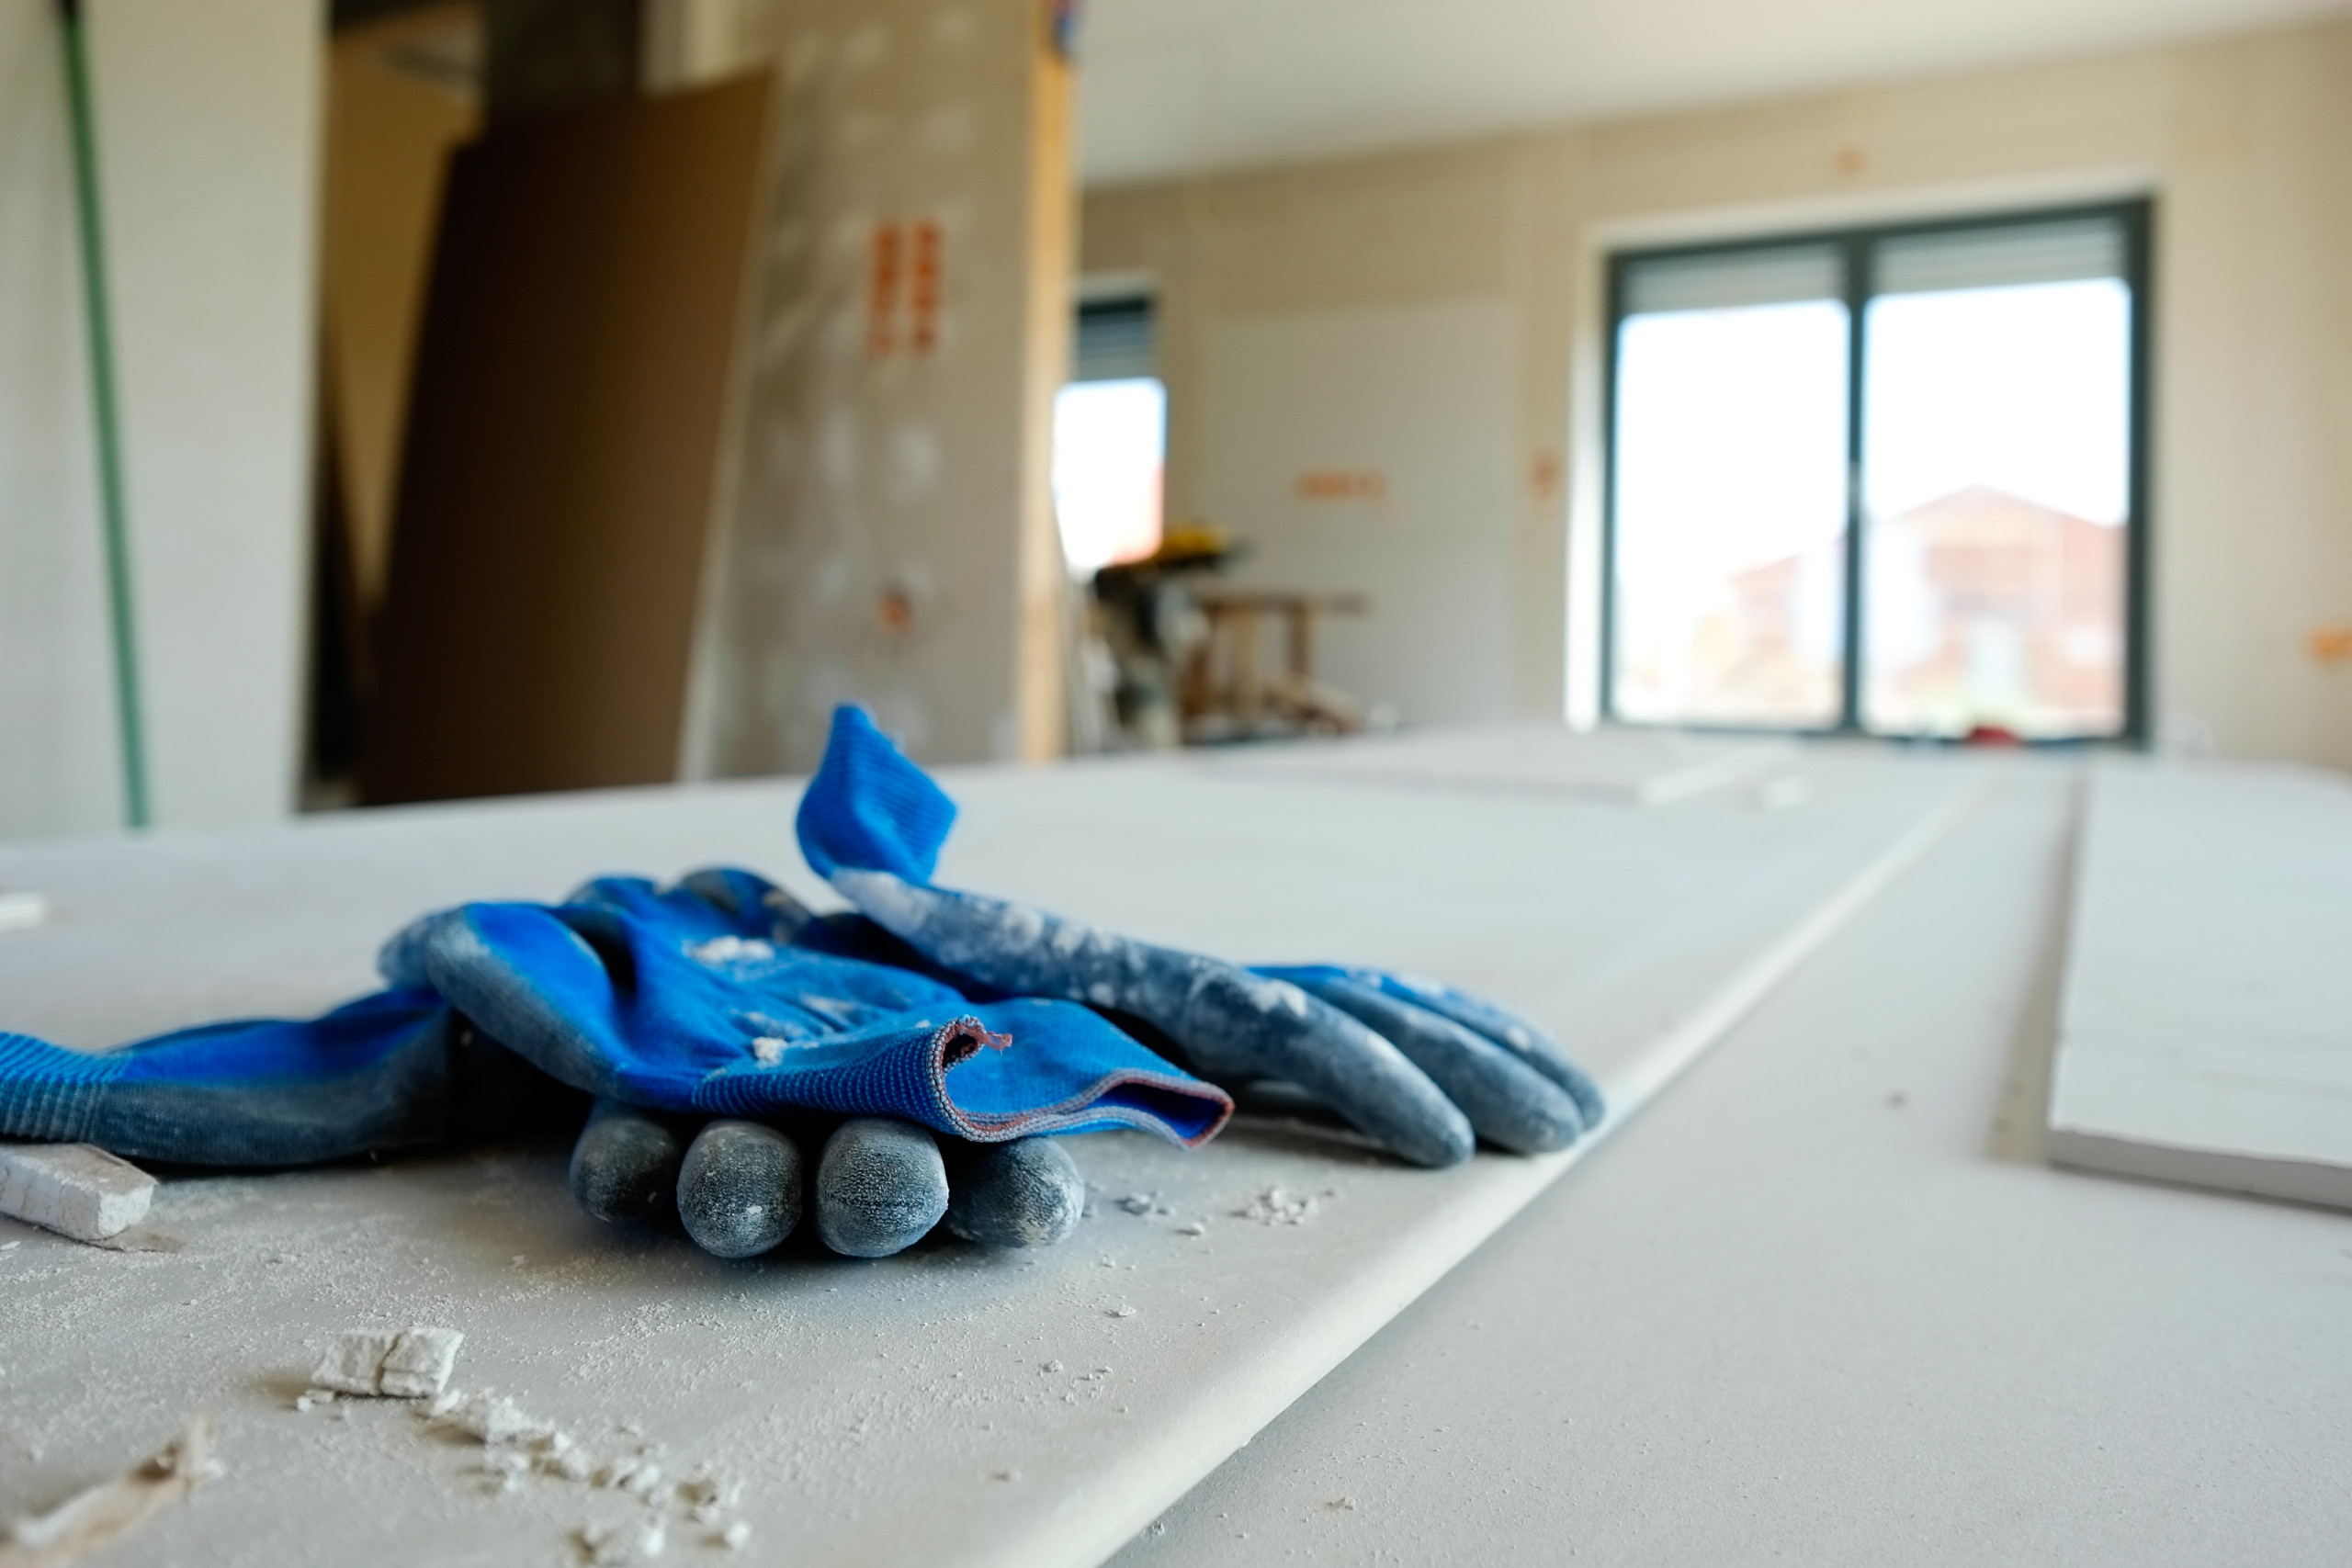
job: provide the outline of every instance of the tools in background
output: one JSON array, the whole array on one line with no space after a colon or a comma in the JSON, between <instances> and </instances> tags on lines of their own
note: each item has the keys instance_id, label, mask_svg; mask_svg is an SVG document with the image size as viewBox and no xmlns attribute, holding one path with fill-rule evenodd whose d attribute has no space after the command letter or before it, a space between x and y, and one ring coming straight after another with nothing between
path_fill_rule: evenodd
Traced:
<instances>
[{"instance_id":1,"label":"tools in background","mask_svg":"<svg viewBox=\"0 0 2352 1568\"><path fill-rule=\"evenodd\" d=\"M1108 666L1106 684L1115 731L1128 748L1150 749L1315 734L1351 734L1367 727L1367 710L1355 698L1314 678L1317 622L1327 615L1364 615L1371 606L1363 594L1207 589L1205 582L1247 555L1247 547L1216 525L1196 523L1171 529L1150 557L1102 568L1092 580L1093 629ZM1276 671L1265 669L1262 621L1272 619L1283 627L1284 659Z\"/></svg>"}]
</instances>

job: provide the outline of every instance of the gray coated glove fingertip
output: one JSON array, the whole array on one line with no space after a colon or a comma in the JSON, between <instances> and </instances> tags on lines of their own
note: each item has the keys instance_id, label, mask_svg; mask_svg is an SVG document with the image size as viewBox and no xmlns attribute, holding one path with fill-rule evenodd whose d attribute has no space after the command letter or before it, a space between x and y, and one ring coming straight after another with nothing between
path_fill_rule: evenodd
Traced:
<instances>
[{"instance_id":1,"label":"gray coated glove fingertip","mask_svg":"<svg viewBox=\"0 0 2352 1568\"><path fill-rule=\"evenodd\" d=\"M831 1250L853 1258L880 1258L903 1250L930 1231L946 1213L950 1196L944 1161L931 1133L913 1123L888 1118L858 1118L843 1122L828 1141L820 1160L815 1184L814 1216L820 1236Z\"/></svg>"},{"instance_id":2,"label":"gray coated glove fingertip","mask_svg":"<svg viewBox=\"0 0 2352 1568\"><path fill-rule=\"evenodd\" d=\"M764 1123L724 1118L707 1123L685 1152L676 1182L676 1209L691 1238L707 1252L727 1258L749 1258L767 1251L783 1242L798 1224L802 1210L802 1156L796 1143Z\"/></svg>"},{"instance_id":3,"label":"gray coated glove fingertip","mask_svg":"<svg viewBox=\"0 0 2352 1568\"><path fill-rule=\"evenodd\" d=\"M581 1210L605 1223L642 1222L661 1215L673 1198L684 1153L676 1134L661 1120L617 1101L599 1099L576 1142L568 1170L569 1188Z\"/></svg>"},{"instance_id":4,"label":"gray coated glove fingertip","mask_svg":"<svg viewBox=\"0 0 2352 1568\"><path fill-rule=\"evenodd\" d=\"M1048 1246L1063 1241L1075 1230L1084 1212L1086 1185L1074 1162L1055 1138L1034 1137L1005 1144L977 1145L958 1160L945 1221L953 1235L982 1245L1003 1247Z\"/></svg>"}]
</instances>

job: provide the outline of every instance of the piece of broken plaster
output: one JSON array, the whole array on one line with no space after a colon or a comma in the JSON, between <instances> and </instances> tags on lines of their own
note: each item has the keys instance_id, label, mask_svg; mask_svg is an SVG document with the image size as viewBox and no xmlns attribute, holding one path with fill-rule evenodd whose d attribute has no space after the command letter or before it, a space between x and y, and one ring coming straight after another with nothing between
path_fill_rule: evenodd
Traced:
<instances>
[{"instance_id":1,"label":"piece of broken plaster","mask_svg":"<svg viewBox=\"0 0 2352 1568\"><path fill-rule=\"evenodd\" d=\"M153 1177L119 1157L87 1144L0 1145L0 1212L84 1242L102 1242L136 1224L146 1215L157 1183Z\"/></svg>"},{"instance_id":2,"label":"piece of broken plaster","mask_svg":"<svg viewBox=\"0 0 2352 1568\"><path fill-rule=\"evenodd\" d=\"M209 1416L194 1416L163 1449L124 1475L83 1491L46 1514L21 1517L0 1540L0 1568L62 1568L129 1531L220 1473L220 1464L209 1456L214 1431Z\"/></svg>"},{"instance_id":3,"label":"piece of broken plaster","mask_svg":"<svg viewBox=\"0 0 2352 1568\"><path fill-rule=\"evenodd\" d=\"M436 1399L425 1414L437 1424L459 1430L490 1447L518 1442L550 1444L562 1434L551 1423L527 1414L511 1399L485 1389L462 1398Z\"/></svg>"},{"instance_id":4,"label":"piece of broken plaster","mask_svg":"<svg viewBox=\"0 0 2352 1568\"><path fill-rule=\"evenodd\" d=\"M431 1397L442 1392L452 1372L457 1353L464 1335L453 1329L417 1326L403 1331L395 1341L382 1364L379 1385L383 1396L411 1398Z\"/></svg>"},{"instance_id":5,"label":"piece of broken plaster","mask_svg":"<svg viewBox=\"0 0 2352 1568\"><path fill-rule=\"evenodd\" d=\"M609 1521L580 1527L575 1538L590 1562L600 1565L618 1565L648 1561L662 1556L666 1547L666 1526L659 1517L639 1522Z\"/></svg>"},{"instance_id":6,"label":"piece of broken plaster","mask_svg":"<svg viewBox=\"0 0 2352 1568\"><path fill-rule=\"evenodd\" d=\"M352 1395L423 1398L439 1394L447 1385L463 1334L448 1328L413 1326L396 1332L347 1331L339 1335L311 1376L317 1386Z\"/></svg>"}]
</instances>

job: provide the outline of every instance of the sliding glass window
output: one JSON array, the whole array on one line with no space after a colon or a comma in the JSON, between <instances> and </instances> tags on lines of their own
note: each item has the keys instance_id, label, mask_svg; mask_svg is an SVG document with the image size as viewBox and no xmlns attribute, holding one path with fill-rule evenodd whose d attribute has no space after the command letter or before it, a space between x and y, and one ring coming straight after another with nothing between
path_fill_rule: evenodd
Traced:
<instances>
[{"instance_id":1,"label":"sliding glass window","mask_svg":"<svg viewBox=\"0 0 2352 1568\"><path fill-rule=\"evenodd\" d=\"M1626 721L1939 736L2001 734L2036 739L2137 736L2143 724L2138 519L2144 401L2144 204L1628 254L1614 258L1605 694L1610 715Z\"/></svg>"}]
</instances>

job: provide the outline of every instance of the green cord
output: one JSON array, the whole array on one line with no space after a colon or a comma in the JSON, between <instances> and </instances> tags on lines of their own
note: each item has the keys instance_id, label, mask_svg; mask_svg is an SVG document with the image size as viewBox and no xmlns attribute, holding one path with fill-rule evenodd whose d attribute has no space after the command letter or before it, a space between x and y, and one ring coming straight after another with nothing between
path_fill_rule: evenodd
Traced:
<instances>
[{"instance_id":1,"label":"green cord","mask_svg":"<svg viewBox=\"0 0 2352 1568\"><path fill-rule=\"evenodd\" d=\"M96 167L96 152L86 51L79 0L58 0L69 105L84 276L84 294L107 570L126 817L131 829L147 828L150 816L125 502Z\"/></svg>"}]
</instances>

